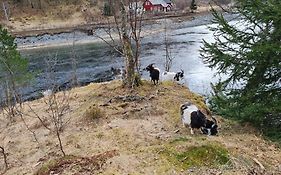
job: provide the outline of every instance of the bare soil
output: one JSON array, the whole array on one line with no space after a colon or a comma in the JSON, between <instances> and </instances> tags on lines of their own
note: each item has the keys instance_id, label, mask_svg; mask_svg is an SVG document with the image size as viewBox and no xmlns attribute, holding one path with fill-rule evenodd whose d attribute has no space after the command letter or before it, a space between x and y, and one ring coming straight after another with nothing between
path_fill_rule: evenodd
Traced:
<instances>
[{"instance_id":1,"label":"bare soil","mask_svg":"<svg viewBox=\"0 0 281 175\"><path fill-rule=\"evenodd\" d=\"M210 113L201 96L191 93L186 87L170 82L164 82L157 86L145 80L143 85L133 90L123 88L120 81L113 81L104 83L91 84L85 87L75 88L70 91L70 111L63 116L65 120L69 120L62 133L62 142L67 156L62 159L55 133L44 128L27 106L29 104L39 116L45 117L45 123L49 123L48 110L45 102L48 97L24 103L25 113L30 115L24 115L25 122L31 130L36 133L39 143L37 143L20 118L16 118L14 122L10 123L4 115L0 115L1 140L0 145L6 149L8 158L9 168L4 174L11 175L22 174L125 174L230 174L281 174L281 150L273 143L264 139L259 132L249 125L242 125L215 115L219 122L219 136L210 136L202 135L198 130L194 135L190 135L189 129L183 127L181 123L179 109L180 104L190 101L196 104L206 115ZM161 152L166 149L185 150L189 148L208 144L214 144L219 145L227 150L229 155L229 160L228 164L211 167L203 166L198 167L194 166L184 169L180 165L170 161L169 156L164 156ZM5 167L0 154L0 171Z\"/></svg>"}]
</instances>

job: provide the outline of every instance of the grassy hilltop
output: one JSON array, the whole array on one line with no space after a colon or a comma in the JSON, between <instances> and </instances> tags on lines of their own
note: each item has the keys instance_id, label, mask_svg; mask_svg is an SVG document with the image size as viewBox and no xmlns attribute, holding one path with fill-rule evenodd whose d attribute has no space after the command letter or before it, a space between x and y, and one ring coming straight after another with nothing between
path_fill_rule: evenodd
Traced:
<instances>
[{"instance_id":1,"label":"grassy hilltop","mask_svg":"<svg viewBox=\"0 0 281 175\"><path fill-rule=\"evenodd\" d=\"M235 122L227 120L217 116L219 122L220 132L218 136L211 136L201 135L199 131L194 135L190 135L189 129L183 127L180 119L179 106L186 101L190 101L196 104L206 113L210 112L204 103L202 97L191 92L185 87L167 81L155 87L149 82L145 80L143 85L133 90L123 89L120 81L113 81L104 83L93 84L83 87L72 89L69 107L71 112L65 116L69 121L62 133L62 141L67 156L61 159L59 148L54 133L46 130L36 118L25 116L26 123L37 135L40 144L36 143L33 138L20 119L9 125L1 134L8 154L9 168L6 174L95 174L219 174L247 174L256 173L261 174L272 173L276 174L280 173L280 163L281 151L276 145L263 139L257 131L248 125L243 126ZM41 116L47 116L46 96L45 98L25 103L26 113L32 113L27 107L27 103ZM0 125L5 125L4 119ZM4 163L0 161L0 167Z\"/></svg>"}]
</instances>

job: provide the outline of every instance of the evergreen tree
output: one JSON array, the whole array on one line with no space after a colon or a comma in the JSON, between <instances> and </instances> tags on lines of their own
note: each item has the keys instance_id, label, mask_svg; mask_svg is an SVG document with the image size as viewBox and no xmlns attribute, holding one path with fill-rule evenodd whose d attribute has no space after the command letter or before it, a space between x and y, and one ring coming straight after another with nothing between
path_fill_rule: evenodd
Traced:
<instances>
[{"instance_id":1,"label":"evergreen tree","mask_svg":"<svg viewBox=\"0 0 281 175\"><path fill-rule=\"evenodd\" d=\"M197 8L197 4L196 6L195 0L192 0L190 6L191 11L193 14L194 10L198 9Z\"/></svg>"},{"instance_id":2,"label":"evergreen tree","mask_svg":"<svg viewBox=\"0 0 281 175\"><path fill-rule=\"evenodd\" d=\"M214 31L215 43L210 43L203 41L204 45L201 51L201 55L204 61L210 67L218 70L218 74L226 74L228 78L225 79L213 86L214 91L211 103L214 110L220 114L231 117L237 118L243 121L251 122L260 127L269 129L274 132L266 132L275 138L281 140L281 70L281 0L237 0L237 9L239 16L239 20L232 23L227 22L221 14L213 10L214 22L217 26L209 28Z\"/></svg>"},{"instance_id":3,"label":"evergreen tree","mask_svg":"<svg viewBox=\"0 0 281 175\"><path fill-rule=\"evenodd\" d=\"M7 30L0 26L0 86L4 90L4 94L0 95L4 95L5 103L9 110L8 113L13 116L15 115L15 104L17 103L21 103L21 99L19 91L19 87L25 84L31 78L31 74L28 71L28 61L25 59L21 57L20 53L16 50L17 46L15 42L14 41L15 38L9 34ZM1 102L3 102L3 99L1 99Z\"/></svg>"},{"instance_id":4,"label":"evergreen tree","mask_svg":"<svg viewBox=\"0 0 281 175\"><path fill-rule=\"evenodd\" d=\"M112 4L109 0L109 2L104 3L103 12L104 15L107 16L112 16Z\"/></svg>"}]
</instances>

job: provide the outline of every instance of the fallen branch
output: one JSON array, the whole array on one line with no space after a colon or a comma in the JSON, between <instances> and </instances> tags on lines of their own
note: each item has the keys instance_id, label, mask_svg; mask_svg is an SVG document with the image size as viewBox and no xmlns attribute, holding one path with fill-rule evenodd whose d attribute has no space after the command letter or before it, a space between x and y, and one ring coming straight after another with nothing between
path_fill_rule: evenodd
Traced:
<instances>
[{"instance_id":1,"label":"fallen branch","mask_svg":"<svg viewBox=\"0 0 281 175\"><path fill-rule=\"evenodd\" d=\"M265 168L256 158L252 158L255 163L258 164L261 169L264 170Z\"/></svg>"},{"instance_id":2,"label":"fallen branch","mask_svg":"<svg viewBox=\"0 0 281 175\"><path fill-rule=\"evenodd\" d=\"M5 166L5 169L3 173L4 174L8 168L7 158L7 154L5 152L4 147L0 146L0 151L3 155L4 162Z\"/></svg>"}]
</instances>

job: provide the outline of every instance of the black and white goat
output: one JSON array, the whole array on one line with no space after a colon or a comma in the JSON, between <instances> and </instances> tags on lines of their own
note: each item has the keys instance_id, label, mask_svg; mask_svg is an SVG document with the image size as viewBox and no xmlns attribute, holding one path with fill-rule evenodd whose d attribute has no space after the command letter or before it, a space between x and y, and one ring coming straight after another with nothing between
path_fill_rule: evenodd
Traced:
<instances>
[{"instance_id":1,"label":"black and white goat","mask_svg":"<svg viewBox=\"0 0 281 175\"><path fill-rule=\"evenodd\" d=\"M162 81L169 81L167 80L171 81L175 81L181 84L184 84L184 72L182 69L181 71L176 73L177 72L166 72L168 71L163 72L162 77Z\"/></svg>"},{"instance_id":2,"label":"black and white goat","mask_svg":"<svg viewBox=\"0 0 281 175\"><path fill-rule=\"evenodd\" d=\"M190 127L191 133L191 134L195 134L194 133L193 129L201 129L201 131L203 134L212 135L216 135L218 132L217 128L218 128L217 122L215 118L212 117L213 121L210 120L206 118L206 116L193 104L189 102L188 102L180 106L181 118L182 122L185 127Z\"/></svg>"},{"instance_id":3,"label":"black and white goat","mask_svg":"<svg viewBox=\"0 0 281 175\"><path fill-rule=\"evenodd\" d=\"M121 80L125 79L125 71L124 67L120 68L117 68L111 67L111 71L113 76L114 76L114 79Z\"/></svg>"},{"instance_id":4,"label":"black and white goat","mask_svg":"<svg viewBox=\"0 0 281 175\"><path fill-rule=\"evenodd\" d=\"M154 68L154 64L150 64L144 69L150 73L151 81L153 81L154 85L158 84L159 82L160 69L155 67Z\"/></svg>"}]
</instances>

